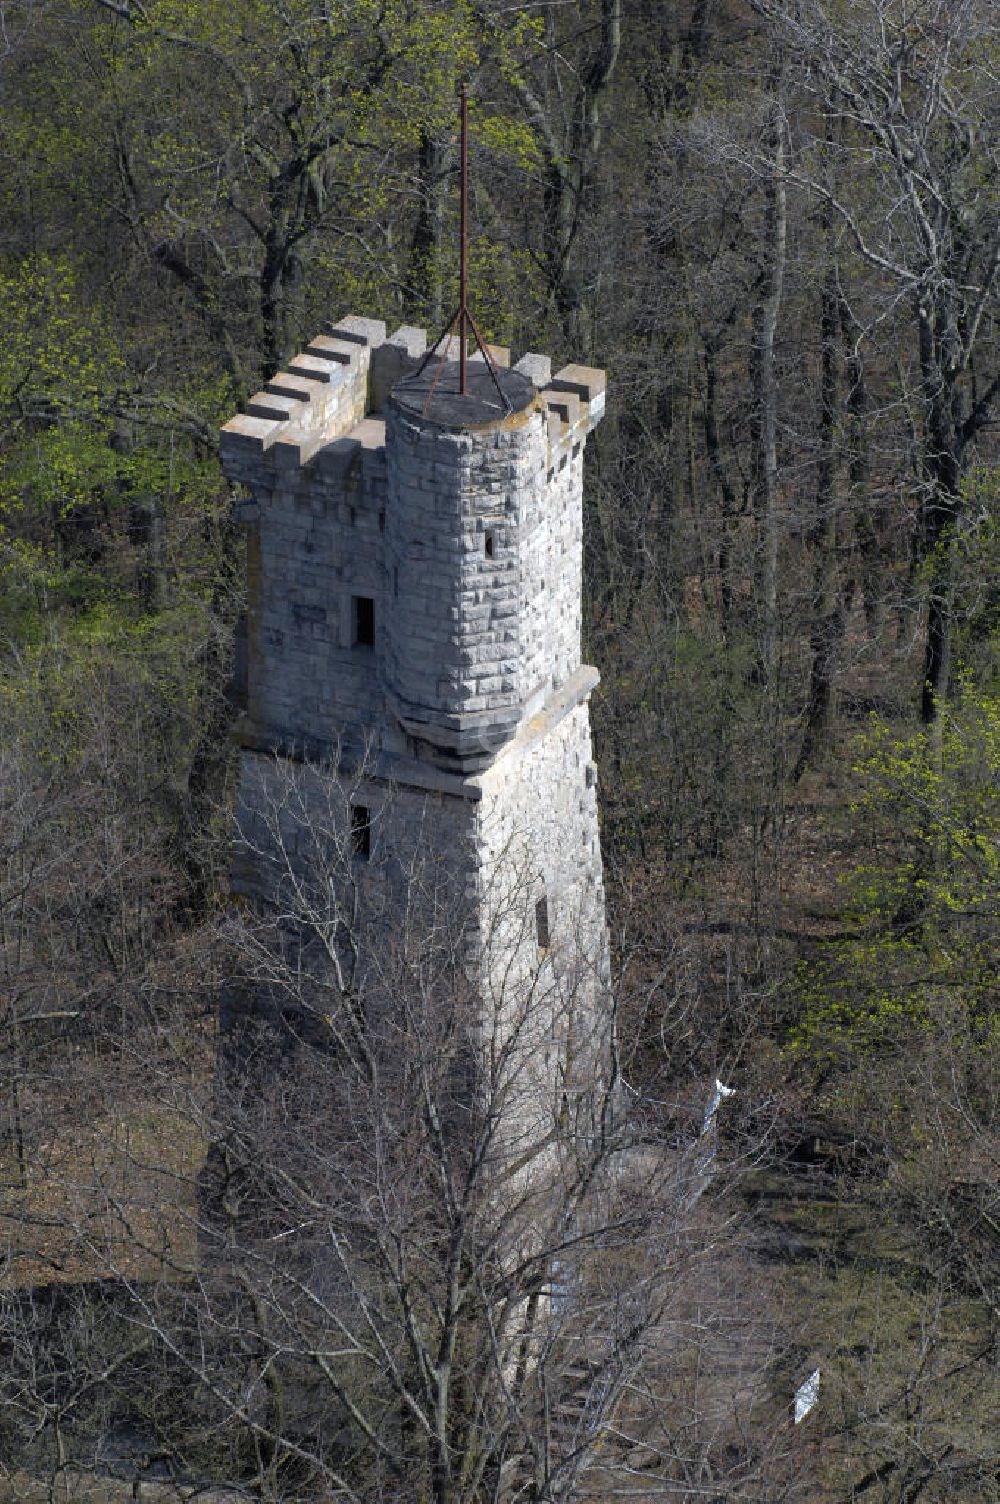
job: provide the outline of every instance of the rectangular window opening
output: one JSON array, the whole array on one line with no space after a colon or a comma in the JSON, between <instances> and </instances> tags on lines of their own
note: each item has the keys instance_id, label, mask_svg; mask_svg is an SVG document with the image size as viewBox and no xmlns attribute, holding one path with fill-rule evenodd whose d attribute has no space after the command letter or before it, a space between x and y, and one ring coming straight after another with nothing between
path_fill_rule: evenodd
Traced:
<instances>
[{"instance_id":1,"label":"rectangular window opening","mask_svg":"<svg viewBox=\"0 0 1000 1504\"><path fill-rule=\"evenodd\" d=\"M356 858L367 860L371 853L371 808L361 805L353 805L351 811L351 835L352 853Z\"/></svg>"},{"instance_id":2,"label":"rectangular window opening","mask_svg":"<svg viewBox=\"0 0 1000 1504\"><path fill-rule=\"evenodd\" d=\"M543 897L536 901L535 908L536 934L539 953L543 954L550 949L550 928L547 898Z\"/></svg>"},{"instance_id":3,"label":"rectangular window opening","mask_svg":"<svg viewBox=\"0 0 1000 1504\"><path fill-rule=\"evenodd\" d=\"M495 534L491 531L487 531L485 535L485 556L490 559L494 558L495 550Z\"/></svg>"},{"instance_id":4,"label":"rectangular window opening","mask_svg":"<svg viewBox=\"0 0 1000 1504\"><path fill-rule=\"evenodd\" d=\"M374 647L375 625L374 600L369 597L355 596L352 600L353 628L353 645L361 647Z\"/></svg>"}]
</instances>

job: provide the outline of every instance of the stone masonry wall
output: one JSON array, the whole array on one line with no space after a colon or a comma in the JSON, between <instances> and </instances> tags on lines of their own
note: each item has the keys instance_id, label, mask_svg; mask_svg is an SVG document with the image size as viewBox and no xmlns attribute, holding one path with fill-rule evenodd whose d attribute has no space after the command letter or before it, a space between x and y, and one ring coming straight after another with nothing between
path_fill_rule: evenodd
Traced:
<instances>
[{"instance_id":1,"label":"stone masonry wall","mask_svg":"<svg viewBox=\"0 0 1000 1504\"><path fill-rule=\"evenodd\" d=\"M391 926L399 927L411 897L407 887L418 868L429 897L441 911L458 910L476 899L478 860L477 801L392 783L368 775L364 762L349 775L277 755L244 750L241 760L231 884L235 892L293 915L305 903L328 915L349 882L360 886ZM370 822L370 852L363 861L354 854L352 839L352 810L359 805L367 811Z\"/></svg>"},{"instance_id":2,"label":"stone masonry wall","mask_svg":"<svg viewBox=\"0 0 1000 1504\"><path fill-rule=\"evenodd\" d=\"M478 873L482 891L483 989L496 1030L503 1037L519 1031L524 1055L515 1113L520 1133L527 1141L552 1128L557 1119L588 1117L588 1107L600 1093L610 1039L609 954L589 713L585 701L559 717L542 713L479 780L483 793L477 824ZM539 933L538 905L544 905L545 935Z\"/></svg>"},{"instance_id":3,"label":"stone masonry wall","mask_svg":"<svg viewBox=\"0 0 1000 1504\"><path fill-rule=\"evenodd\" d=\"M387 563L394 588L389 625L388 687L410 714L440 731L474 725L487 749L504 738L536 688L534 654L528 646L522 603L527 557L535 547L544 515L547 456L544 407L540 403L512 426L482 433L454 433L431 424L418 425L390 406L388 420L388 490Z\"/></svg>"},{"instance_id":4,"label":"stone masonry wall","mask_svg":"<svg viewBox=\"0 0 1000 1504\"><path fill-rule=\"evenodd\" d=\"M582 445L576 445L576 454L566 453L546 476L530 535L522 540L519 614L524 651L523 680L537 692L529 707L534 710L552 689L562 685L581 665L582 525Z\"/></svg>"},{"instance_id":5,"label":"stone masonry wall","mask_svg":"<svg viewBox=\"0 0 1000 1504\"><path fill-rule=\"evenodd\" d=\"M544 714L472 783L478 799L431 793L366 777L364 768L349 778L268 754L243 753L233 871L233 889L275 909L291 925L337 926L342 914L355 913L345 894L355 887L362 896L361 923L385 942L421 941L430 914L434 923L468 931L470 965L478 969L485 1056L493 1059L508 1053L504 1142L510 1155L542 1140L568 1115L584 1120L601 1082L610 1036L608 950L588 706L582 702L553 722ZM362 861L352 851L351 810L361 804L371 818L371 853ZM547 936L539 936L536 905L546 903Z\"/></svg>"}]
</instances>

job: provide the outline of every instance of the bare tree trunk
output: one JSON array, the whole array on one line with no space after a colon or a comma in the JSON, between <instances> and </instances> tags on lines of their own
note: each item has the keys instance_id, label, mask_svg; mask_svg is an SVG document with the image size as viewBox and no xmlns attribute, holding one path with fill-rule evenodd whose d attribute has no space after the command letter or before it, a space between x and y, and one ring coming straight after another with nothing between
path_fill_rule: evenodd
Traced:
<instances>
[{"instance_id":1,"label":"bare tree trunk","mask_svg":"<svg viewBox=\"0 0 1000 1504\"><path fill-rule=\"evenodd\" d=\"M836 496L837 460L835 438L837 392L838 272L835 261L828 267L821 296L821 365L819 431L819 459L815 501L816 515L810 541L814 552L813 616L810 632L811 668L805 715L805 730L792 778L797 781L828 734L832 703L835 666L846 625L846 604L840 586L838 555L840 519Z\"/></svg>"},{"instance_id":2,"label":"bare tree trunk","mask_svg":"<svg viewBox=\"0 0 1000 1504\"><path fill-rule=\"evenodd\" d=\"M444 316L443 281L443 247L449 184L454 165L454 143L425 131L421 137L419 153L419 207L411 243L405 293L407 307L414 317L425 319L437 333Z\"/></svg>"},{"instance_id":3,"label":"bare tree trunk","mask_svg":"<svg viewBox=\"0 0 1000 1504\"><path fill-rule=\"evenodd\" d=\"M757 312L757 354L759 389L759 452L758 513L761 543L759 583L762 623L761 661L765 682L772 687L776 676L777 643L778 503L777 412L778 397L775 364L775 354L786 258L787 226L786 190L784 181L785 145L781 77L779 72L772 109L771 142L773 169L767 180L765 190L766 209L767 267L764 294Z\"/></svg>"},{"instance_id":4,"label":"bare tree trunk","mask_svg":"<svg viewBox=\"0 0 1000 1504\"><path fill-rule=\"evenodd\" d=\"M728 637L732 623L734 600L731 557L732 537L739 508L738 500L722 457L722 448L718 425L718 396L717 347L715 338L706 337L704 341L705 376L704 431L706 450L709 466L718 486L722 504L721 524L719 529L718 566L720 581L721 624L724 637Z\"/></svg>"},{"instance_id":5,"label":"bare tree trunk","mask_svg":"<svg viewBox=\"0 0 1000 1504\"><path fill-rule=\"evenodd\" d=\"M599 38L592 55L582 58L576 70L576 97L570 108L561 94L549 105L542 92L537 92L526 76L518 74L513 81L526 114L538 132L544 154L542 264L551 302L571 346L580 347L581 288L572 257L579 229L582 204L603 139L603 102L620 54L622 35L622 0L601 0ZM551 42L552 55L557 55L560 47L553 35Z\"/></svg>"},{"instance_id":6,"label":"bare tree trunk","mask_svg":"<svg viewBox=\"0 0 1000 1504\"><path fill-rule=\"evenodd\" d=\"M264 258L259 278L265 376L271 377L292 354L300 333L303 274L301 263L282 216L272 226L266 241Z\"/></svg>"},{"instance_id":7,"label":"bare tree trunk","mask_svg":"<svg viewBox=\"0 0 1000 1504\"><path fill-rule=\"evenodd\" d=\"M927 404L924 449L925 502L923 512L922 553L929 562L929 595L920 717L924 725L933 724L949 691L953 584L953 530L960 506L959 492L962 469L961 415L956 380L951 374L947 342L948 310L933 309L921 300L917 310L922 383Z\"/></svg>"}]
</instances>

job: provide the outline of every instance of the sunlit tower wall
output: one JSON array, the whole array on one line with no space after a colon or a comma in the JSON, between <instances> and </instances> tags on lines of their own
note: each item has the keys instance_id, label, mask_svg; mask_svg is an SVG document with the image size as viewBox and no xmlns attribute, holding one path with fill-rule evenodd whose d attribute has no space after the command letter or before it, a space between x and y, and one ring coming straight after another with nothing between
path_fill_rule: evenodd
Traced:
<instances>
[{"instance_id":1,"label":"sunlit tower wall","mask_svg":"<svg viewBox=\"0 0 1000 1504\"><path fill-rule=\"evenodd\" d=\"M581 657L583 451L605 408L605 373L570 364L553 376L548 358L529 352L511 368L507 351L493 349L493 373L481 355L469 358L465 395L459 394L458 361L422 361L427 336L406 326L388 338L382 322L351 316L314 340L221 431L224 473L242 488L237 510L247 534L247 610L236 654L243 694L237 827L252 834L293 763L310 779L340 781L345 828L338 836L388 925L401 921L415 852L428 854L465 902L469 962L482 1003L484 1046L517 1027L528 1059L514 1116L525 1134L592 1113L595 1083L606 1075L611 1029L607 941L589 701L599 676ZM234 891L261 906L273 901L262 836L238 841L231 870ZM231 1000L224 1027L236 1027L241 1003Z\"/></svg>"}]
</instances>

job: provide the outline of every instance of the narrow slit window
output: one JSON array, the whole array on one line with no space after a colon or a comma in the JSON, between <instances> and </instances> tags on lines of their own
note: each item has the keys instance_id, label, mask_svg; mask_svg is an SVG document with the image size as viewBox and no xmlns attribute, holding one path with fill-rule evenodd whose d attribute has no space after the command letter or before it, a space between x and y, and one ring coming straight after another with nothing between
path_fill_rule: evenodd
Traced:
<instances>
[{"instance_id":1,"label":"narrow slit window","mask_svg":"<svg viewBox=\"0 0 1000 1504\"><path fill-rule=\"evenodd\" d=\"M543 954L550 949L550 929L548 905L546 896L536 900L535 909L536 933L539 952Z\"/></svg>"},{"instance_id":2,"label":"narrow slit window","mask_svg":"<svg viewBox=\"0 0 1000 1504\"><path fill-rule=\"evenodd\" d=\"M362 860L367 860L371 853L371 811L369 807L361 805L353 805L351 811L351 833L352 855Z\"/></svg>"},{"instance_id":3,"label":"narrow slit window","mask_svg":"<svg viewBox=\"0 0 1000 1504\"><path fill-rule=\"evenodd\" d=\"M372 597L356 596L353 600L353 642L356 647L373 647L375 636L375 620L374 601Z\"/></svg>"},{"instance_id":4,"label":"narrow slit window","mask_svg":"<svg viewBox=\"0 0 1000 1504\"><path fill-rule=\"evenodd\" d=\"M485 535L485 557L491 559L495 557L495 535L493 531L487 531Z\"/></svg>"}]
</instances>

